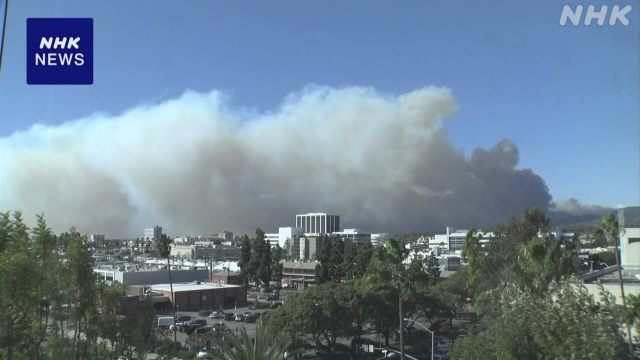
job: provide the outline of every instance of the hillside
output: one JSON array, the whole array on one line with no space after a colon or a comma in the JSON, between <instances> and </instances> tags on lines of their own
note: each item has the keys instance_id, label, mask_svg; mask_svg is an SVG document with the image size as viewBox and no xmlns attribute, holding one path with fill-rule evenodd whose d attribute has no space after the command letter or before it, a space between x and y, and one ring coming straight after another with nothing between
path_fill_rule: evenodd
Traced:
<instances>
[{"instance_id":1,"label":"hillside","mask_svg":"<svg viewBox=\"0 0 640 360\"><path fill-rule=\"evenodd\" d=\"M609 212L604 212L596 214L576 215L572 215L561 212L554 212L552 211L547 214L554 224L566 229L570 229L578 227L585 228L589 228L595 226L605 214ZM633 206L624 208L625 218L625 227L640 227L640 206ZM617 209L613 209L612 212L617 215Z\"/></svg>"}]
</instances>

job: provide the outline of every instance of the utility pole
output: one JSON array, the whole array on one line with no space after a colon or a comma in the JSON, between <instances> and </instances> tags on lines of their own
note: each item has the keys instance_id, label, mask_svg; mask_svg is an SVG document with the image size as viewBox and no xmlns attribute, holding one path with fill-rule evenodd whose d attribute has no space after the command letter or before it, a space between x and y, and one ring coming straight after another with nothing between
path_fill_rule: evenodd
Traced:
<instances>
[{"instance_id":1,"label":"utility pole","mask_svg":"<svg viewBox=\"0 0 640 360\"><path fill-rule=\"evenodd\" d=\"M624 205L618 205L618 236L614 237L614 241L616 261L618 269L622 299L623 306L626 308L626 303L623 280L622 272L621 267L621 256L620 252L622 249L622 238L626 232L625 226L624 211ZM629 340L629 348L632 353L633 351L633 339L630 324L627 324L627 333Z\"/></svg>"},{"instance_id":2,"label":"utility pole","mask_svg":"<svg viewBox=\"0 0 640 360\"><path fill-rule=\"evenodd\" d=\"M399 311L400 327L399 332L400 330L400 360L404 360L405 355L404 348L404 321L402 305L402 295L401 290L400 283L398 283L399 299Z\"/></svg>"}]
</instances>

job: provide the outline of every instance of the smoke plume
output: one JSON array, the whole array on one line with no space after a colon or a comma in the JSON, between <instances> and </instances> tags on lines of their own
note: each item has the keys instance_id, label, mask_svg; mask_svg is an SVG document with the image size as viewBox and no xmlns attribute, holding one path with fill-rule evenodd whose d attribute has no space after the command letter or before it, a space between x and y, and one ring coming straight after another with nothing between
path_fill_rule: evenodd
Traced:
<instances>
[{"instance_id":1,"label":"smoke plume","mask_svg":"<svg viewBox=\"0 0 640 360\"><path fill-rule=\"evenodd\" d=\"M400 95L383 94L370 88L352 87L338 89L312 86L288 96L277 110L265 113L244 109L231 109L225 95L215 91L206 94L189 92L177 99L136 108L118 116L97 115L58 126L35 125L28 130L0 139L0 210L22 210L31 223L35 214L43 212L51 227L58 232L73 226L86 233L105 233L108 238L142 236L144 228L159 224L171 235L195 234L206 235L224 230L250 234L258 227L275 232L279 226L294 226L295 213L326 212L342 215L342 227L355 227L368 231L406 232L455 226L491 226L532 206L549 209L552 199L544 180L529 169L518 169L519 151L514 143L505 139L489 149L475 149L468 158L450 142L442 122L456 113L458 106L449 88L428 87Z\"/></svg>"}]
</instances>

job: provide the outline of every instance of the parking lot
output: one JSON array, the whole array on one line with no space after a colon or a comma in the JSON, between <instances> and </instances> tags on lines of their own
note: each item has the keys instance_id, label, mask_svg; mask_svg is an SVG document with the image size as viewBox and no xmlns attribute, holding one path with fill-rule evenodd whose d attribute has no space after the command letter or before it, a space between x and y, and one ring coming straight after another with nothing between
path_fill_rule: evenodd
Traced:
<instances>
[{"instance_id":1,"label":"parking lot","mask_svg":"<svg viewBox=\"0 0 640 360\"><path fill-rule=\"evenodd\" d=\"M199 316L198 312L186 311L179 311L176 315L179 317L185 315L190 316L193 320L202 319L206 320L208 325L213 325L220 322L224 323L226 328L235 333L239 332L244 327L250 336L254 334L257 326L260 322L260 318L254 323L247 323L239 321L235 321L220 319L212 319L208 317L203 317ZM274 311L268 308L266 309L252 310L248 307L252 305L257 297L262 304L269 304L271 301L266 300L266 295L263 293L258 293L253 291L249 291L247 301L249 305L241 307L224 309L225 314L226 313L242 314L246 312L257 313L263 313L266 311ZM177 331L177 340L184 345L188 335ZM277 302L284 302L288 296L288 291L281 291L279 300ZM171 339L173 339L173 334L171 334Z\"/></svg>"}]
</instances>

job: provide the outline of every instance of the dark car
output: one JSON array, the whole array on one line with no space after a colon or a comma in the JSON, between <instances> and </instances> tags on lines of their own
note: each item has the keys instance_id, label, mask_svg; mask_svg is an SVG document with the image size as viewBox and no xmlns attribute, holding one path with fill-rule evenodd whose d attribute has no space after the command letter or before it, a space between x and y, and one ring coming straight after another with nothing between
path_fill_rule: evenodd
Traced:
<instances>
[{"instance_id":1,"label":"dark car","mask_svg":"<svg viewBox=\"0 0 640 360\"><path fill-rule=\"evenodd\" d=\"M283 305L281 304L283 303L279 302L272 301L269 307L272 309L277 309L279 307Z\"/></svg>"},{"instance_id":2,"label":"dark car","mask_svg":"<svg viewBox=\"0 0 640 360\"><path fill-rule=\"evenodd\" d=\"M205 326L207 325L207 321L204 319L196 319L198 320L193 320L192 319L191 324L201 325L199 326Z\"/></svg>"},{"instance_id":3,"label":"dark car","mask_svg":"<svg viewBox=\"0 0 640 360\"><path fill-rule=\"evenodd\" d=\"M196 328L200 325L186 325L184 329L184 333L187 335L190 335L194 333Z\"/></svg>"},{"instance_id":4,"label":"dark car","mask_svg":"<svg viewBox=\"0 0 640 360\"><path fill-rule=\"evenodd\" d=\"M262 315L262 313L256 312L258 313L254 313L253 316L257 319L259 319Z\"/></svg>"},{"instance_id":5,"label":"dark car","mask_svg":"<svg viewBox=\"0 0 640 360\"><path fill-rule=\"evenodd\" d=\"M242 314L236 314L234 318L235 321L239 321L240 322L244 321L244 317L246 317Z\"/></svg>"},{"instance_id":6,"label":"dark car","mask_svg":"<svg viewBox=\"0 0 640 360\"><path fill-rule=\"evenodd\" d=\"M253 315L252 312L248 311L246 312L243 313L243 314L246 318L246 316L250 316Z\"/></svg>"},{"instance_id":7,"label":"dark car","mask_svg":"<svg viewBox=\"0 0 640 360\"><path fill-rule=\"evenodd\" d=\"M229 321L233 321L235 318L235 314L231 313L225 313L224 316L224 320Z\"/></svg>"},{"instance_id":8,"label":"dark car","mask_svg":"<svg viewBox=\"0 0 640 360\"><path fill-rule=\"evenodd\" d=\"M247 323L255 323L256 321L256 317L252 315L248 315L250 316L246 316L244 320L246 324Z\"/></svg>"},{"instance_id":9,"label":"dark car","mask_svg":"<svg viewBox=\"0 0 640 360\"><path fill-rule=\"evenodd\" d=\"M204 334L209 332L212 331L212 328L208 326L204 326L196 328L194 332L200 334Z\"/></svg>"},{"instance_id":10,"label":"dark car","mask_svg":"<svg viewBox=\"0 0 640 360\"><path fill-rule=\"evenodd\" d=\"M179 322L186 322L191 320L191 316L185 315L181 315L178 319Z\"/></svg>"}]
</instances>

